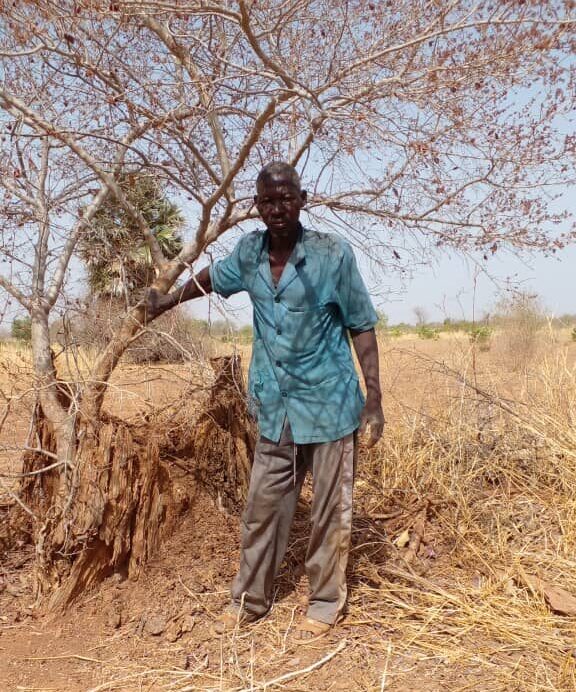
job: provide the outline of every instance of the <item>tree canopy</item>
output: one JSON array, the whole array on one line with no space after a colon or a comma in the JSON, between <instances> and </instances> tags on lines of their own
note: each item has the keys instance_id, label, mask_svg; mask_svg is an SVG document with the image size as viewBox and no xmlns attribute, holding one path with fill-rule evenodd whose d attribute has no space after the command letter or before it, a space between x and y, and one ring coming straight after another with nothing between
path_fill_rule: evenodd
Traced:
<instances>
[{"instance_id":1,"label":"tree canopy","mask_svg":"<svg viewBox=\"0 0 576 692\"><path fill-rule=\"evenodd\" d=\"M0 88L0 214L3 220L0 250L7 270L0 277L0 287L27 308L39 325L55 305L66 285L71 258L91 231L108 199L114 199L149 250L157 289L167 292L184 270L229 229L255 219L252 184L261 165L280 157L297 166L310 193L308 212L314 225L341 232L372 259L403 270L443 247L488 257L502 249L554 251L575 238L566 207L557 200L561 187L574 179L574 52L574 8L572 2L466 0L375 2L366 0L206 1L122 0L117 2L25 0L3 6L0 18L2 84ZM132 169L145 171L185 203L187 231L179 254L165 253L159 238L122 185L123 176ZM93 379L104 383L144 317L137 307L112 344L101 353Z\"/></svg>"}]
</instances>

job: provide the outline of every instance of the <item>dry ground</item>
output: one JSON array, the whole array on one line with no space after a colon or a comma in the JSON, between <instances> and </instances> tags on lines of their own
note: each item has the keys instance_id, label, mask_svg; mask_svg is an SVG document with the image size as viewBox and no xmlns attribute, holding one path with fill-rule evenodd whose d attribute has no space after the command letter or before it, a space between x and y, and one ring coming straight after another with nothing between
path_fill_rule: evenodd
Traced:
<instances>
[{"instance_id":1,"label":"dry ground","mask_svg":"<svg viewBox=\"0 0 576 692\"><path fill-rule=\"evenodd\" d=\"M58 618L47 618L32 601L32 548L23 546L0 566L0 690L274 690L576 690L576 611L569 595L576 595L576 499L576 434L573 427L576 414L576 348L565 334L542 335L529 347L501 334L486 352L471 349L467 339L458 335L432 342L405 338L382 342L382 376L387 402L388 430L378 448L361 454L349 579L349 607L344 621L328 638L308 647L294 646L289 633L305 606L306 584L302 569L306 540L309 488L300 504L288 557L277 582L276 606L268 619L221 640L210 637L210 622L226 603L228 586L238 560L238 519L220 514L199 488L179 527L137 583L113 577ZM182 366L126 367L116 373L106 405L119 414L131 418L175 397L188 378L204 386L204 370ZM28 426L30 374L26 355L4 354L3 392L16 396L3 430L4 451L0 461L3 472L17 473L18 456L14 448L24 443ZM15 481L3 477L0 503L10 503ZM173 468L175 478L185 470Z\"/></svg>"}]
</instances>

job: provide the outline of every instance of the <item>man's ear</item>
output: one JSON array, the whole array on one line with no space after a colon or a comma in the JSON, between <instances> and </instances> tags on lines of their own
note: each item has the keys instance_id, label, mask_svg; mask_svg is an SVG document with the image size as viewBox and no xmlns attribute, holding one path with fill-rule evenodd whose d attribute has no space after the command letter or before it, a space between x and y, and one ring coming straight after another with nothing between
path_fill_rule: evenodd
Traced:
<instances>
[{"instance_id":1,"label":"man's ear","mask_svg":"<svg viewBox=\"0 0 576 692\"><path fill-rule=\"evenodd\" d=\"M305 190L301 190L301 199L303 207L305 204L306 206L307 200L307 191Z\"/></svg>"}]
</instances>

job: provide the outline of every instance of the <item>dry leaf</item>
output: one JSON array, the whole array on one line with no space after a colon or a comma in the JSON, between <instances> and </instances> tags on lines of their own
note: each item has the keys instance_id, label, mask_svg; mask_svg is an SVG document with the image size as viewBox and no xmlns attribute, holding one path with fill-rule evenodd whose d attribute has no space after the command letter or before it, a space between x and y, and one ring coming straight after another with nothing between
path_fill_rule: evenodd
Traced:
<instances>
[{"instance_id":1,"label":"dry leaf","mask_svg":"<svg viewBox=\"0 0 576 692\"><path fill-rule=\"evenodd\" d=\"M576 598L568 592L560 587L548 583L536 576L523 573L522 577L528 586L534 591L542 594L546 602L549 606L551 610L559 614L569 616L576 616Z\"/></svg>"},{"instance_id":2,"label":"dry leaf","mask_svg":"<svg viewBox=\"0 0 576 692\"><path fill-rule=\"evenodd\" d=\"M406 529L397 537L394 543L398 548L402 548L406 547L409 543L410 539L410 533L408 529Z\"/></svg>"}]
</instances>

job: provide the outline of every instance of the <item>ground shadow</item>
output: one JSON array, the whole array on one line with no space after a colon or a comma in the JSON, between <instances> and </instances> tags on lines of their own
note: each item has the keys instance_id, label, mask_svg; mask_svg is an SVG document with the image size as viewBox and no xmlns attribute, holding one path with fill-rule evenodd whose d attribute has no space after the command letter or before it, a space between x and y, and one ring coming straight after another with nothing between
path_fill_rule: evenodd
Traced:
<instances>
[{"instance_id":1,"label":"ground shadow","mask_svg":"<svg viewBox=\"0 0 576 692\"><path fill-rule=\"evenodd\" d=\"M373 518L361 511L355 512L353 518L352 535L347 574L348 589L351 593L360 584L370 583L370 577L362 567L368 562L376 569L384 564L389 557L391 550L383 522ZM305 561L310 531L310 499L300 498L292 527L286 556L276 580L276 600L280 601L296 591L299 583L305 574Z\"/></svg>"}]
</instances>

